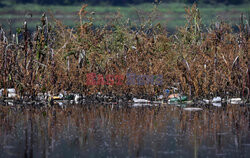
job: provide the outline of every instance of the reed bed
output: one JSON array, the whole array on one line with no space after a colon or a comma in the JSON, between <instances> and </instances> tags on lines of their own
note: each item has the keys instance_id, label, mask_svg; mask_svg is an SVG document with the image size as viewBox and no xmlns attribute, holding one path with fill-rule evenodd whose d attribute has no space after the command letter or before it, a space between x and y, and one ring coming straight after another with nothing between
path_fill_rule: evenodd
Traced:
<instances>
[{"instance_id":1,"label":"reed bed","mask_svg":"<svg viewBox=\"0 0 250 158\"><path fill-rule=\"evenodd\" d=\"M166 29L159 24L153 25L150 20L147 20L139 26L135 26L129 21L123 21L119 13L116 18L115 16L113 22L104 27L100 28L93 27L91 14L85 11L87 5L84 5L79 12L79 24L73 28L69 28L51 16L52 21L49 21L47 15L43 14L41 19L41 23L34 32L28 31L28 25L25 21L23 26L15 34L9 35L0 27L0 88L9 88L14 87L17 91L20 97L25 96L35 97L39 93L49 92L53 95L63 91L71 93L79 93L87 95L95 94L99 92L104 94L127 95L143 95L145 94L153 96L160 94L166 89L173 86L177 87L181 92L193 97L211 97L217 95L223 96L228 95L249 98L249 90L250 86L249 79L249 34L250 36L249 20L242 15L241 21L236 31L229 24L222 21L218 21L210 26L204 26L198 9L195 4L190 8L186 8L186 25L182 27L173 35L169 35ZM162 85L130 85L126 84L126 76L123 81L121 85L86 85L87 73L94 73L106 76L111 74L116 75L125 75L128 73L133 73L141 75L163 75L163 80Z\"/></svg>"}]
</instances>

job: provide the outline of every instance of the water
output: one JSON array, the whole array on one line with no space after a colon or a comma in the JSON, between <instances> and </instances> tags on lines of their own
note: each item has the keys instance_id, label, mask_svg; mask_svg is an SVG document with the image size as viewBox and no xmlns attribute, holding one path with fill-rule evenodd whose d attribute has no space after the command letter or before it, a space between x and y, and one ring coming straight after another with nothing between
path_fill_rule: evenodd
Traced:
<instances>
[{"instance_id":1,"label":"water","mask_svg":"<svg viewBox=\"0 0 250 158\"><path fill-rule=\"evenodd\" d=\"M71 106L63 109L58 107L46 108L15 108L0 106L0 157L83 157L183 157L230 157L250 157L250 118L249 114L250 108L236 105L229 105L225 107L211 107L201 110L192 112L183 110L181 107L171 106L141 107L132 108L130 107L102 106L92 105L86 106Z\"/></svg>"}]
</instances>

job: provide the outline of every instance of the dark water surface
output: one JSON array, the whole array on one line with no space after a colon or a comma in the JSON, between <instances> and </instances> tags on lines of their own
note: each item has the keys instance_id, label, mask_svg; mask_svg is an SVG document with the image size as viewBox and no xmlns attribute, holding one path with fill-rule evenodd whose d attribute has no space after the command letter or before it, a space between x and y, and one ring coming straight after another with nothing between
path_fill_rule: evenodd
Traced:
<instances>
[{"instance_id":1,"label":"dark water surface","mask_svg":"<svg viewBox=\"0 0 250 158\"><path fill-rule=\"evenodd\" d=\"M182 108L173 106L159 107L142 107L134 108L126 107L120 108L113 106L88 106L71 106L64 109L57 107L39 109L37 108L15 108L0 106L0 157L70 157L174 157L225 157L229 158L240 157L250 158L250 108L236 105L230 105L218 108L214 107L205 108L201 111L192 112L183 110Z\"/></svg>"}]
</instances>

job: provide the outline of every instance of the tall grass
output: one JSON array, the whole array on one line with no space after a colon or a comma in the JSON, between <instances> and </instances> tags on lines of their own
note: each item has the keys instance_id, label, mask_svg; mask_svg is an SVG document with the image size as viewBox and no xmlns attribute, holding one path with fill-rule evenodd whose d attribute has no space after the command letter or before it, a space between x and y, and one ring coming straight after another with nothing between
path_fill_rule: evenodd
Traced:
<instances>
[{"instance_id":1,"label":"tall grass","mask_svg":"<svg viewBox=\"0 0 250 158\"><path fill-rule=\"evenodd\" d=\"M41 19L41 24L35 32L30 32L27 28L27 23L15 34L9 36L1 28L0 35L0 64L1 68L0 83L0 87L5 88L15 87L21 96L35 96L39 92L49 92L56 94L63 90L76 93L82 93L87 95L99 92L106 94L110 93L121 94L131 94L138 95L142 94L155 95L162 93L163 90L176 84L183 93L198 97L230 94L236 96L249 96L249 74L248 70L249 64L249 23L243 16L236 33L229 24L221 21L215 23L208 28L203 25L199 10L195 5L186 9L186 25L180 28L176 34L169 36L166 29L159 24L153 25L150 20L151 15L142 19L140 26L136 27L129 21L124 21L119 13L114 18L111 23L104 27L98 28L93 28L93 20L90 13L86 12L86 6L85 4L79 12L79 24L73 28L69 28L54 18L52 22L48 21L47 15L44 14ZM121 74L125 75L130 72L142 75L163 75L163 85L159 86L152 85L134 86L128 86L125 79L123 85L109 85L90 86L86 84L86 73L93 73L101 74L105 76L109 74Z\"/></svg>"}]
</instances>

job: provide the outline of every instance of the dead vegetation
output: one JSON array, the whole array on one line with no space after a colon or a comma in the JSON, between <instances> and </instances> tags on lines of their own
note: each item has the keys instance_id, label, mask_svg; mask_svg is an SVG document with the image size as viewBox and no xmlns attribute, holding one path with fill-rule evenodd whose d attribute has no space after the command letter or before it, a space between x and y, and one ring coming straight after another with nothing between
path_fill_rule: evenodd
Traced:
<instances>
[{"instance_id":1,"label":"dead vegetation","mask_svg":"<svg viewBox=\"0 0 250 158\"><path fill-rule=\"evenodd\" d=\"M16 34L9 36L1 27L0 32L0 88L6 88L15 87L20 96L36 96L37 93L50 91L52 94L56 94L63 90L74 93L93 94L100 92L106 94L111 93L119 95L124 94L134 94L139 95L143 94L154 95L160 94L165 89L171 86L176 86L184 93L198 97L218 95L249 96L249 37L250 33L249 29L249 21L245 19L243 15L237 31L233 30L230 25L222 21L212 24L208 27L203 26L198 8L194 5L186 10L187 14L187 24L178 30L174 35L168 36L167 30L159 24L155 25L150 25L144 24L135 29L131 29L132 25L127 22L120 21L119 16L116 17L113 23L101 28L93 27L92 22L91 15L85 11L86 6L85 4L79 12L79 25L73 28L68 28L55 19L51 22L48 21L47 15L44 14L41 19L41 25L33 32L29 32L26 21L22 28L17 30ZM101 74L105 76L109 74L121 74L125 76L128 72L143 75L163 75L163 82L161 86L149 85L143 85L127 86L125 77L122 85L102 85L92 86L86 85L86 73L92 73Z\"/></svg>"}]
</instances>

